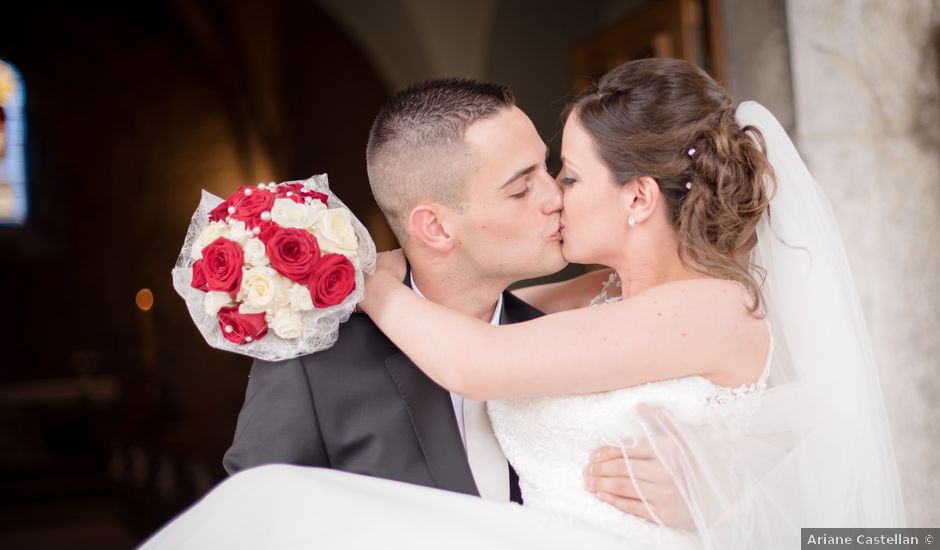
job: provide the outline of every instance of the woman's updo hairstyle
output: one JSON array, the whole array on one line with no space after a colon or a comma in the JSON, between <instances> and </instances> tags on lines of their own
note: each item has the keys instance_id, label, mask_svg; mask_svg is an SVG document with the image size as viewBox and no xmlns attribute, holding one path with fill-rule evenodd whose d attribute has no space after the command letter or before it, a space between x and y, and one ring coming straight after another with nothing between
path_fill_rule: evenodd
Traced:
<instances>
[{"instance_id":1,"label":"woman's updo hairstyle","mask_svg":"<svg viewBox=\"0 0 940 550\"><path fill-rule=\"evenodd\" d=\"M658 184L678 233L680 258L687 267L711 276L736 281L744 285L753 298L752 311L757 312L761 305L760 285L748 257L756 244L756 225L767 209L774 184L773 171L766 157L763 137L755 126L739 127L735 118L735 105L727 91L704 72L684 60L655 58L626 62L604 75L596 84L573 99L565 111L565 117L573 116L592 138L598 153L621 185L643 176L653 177Z\"/></svg>"}]
</instances>

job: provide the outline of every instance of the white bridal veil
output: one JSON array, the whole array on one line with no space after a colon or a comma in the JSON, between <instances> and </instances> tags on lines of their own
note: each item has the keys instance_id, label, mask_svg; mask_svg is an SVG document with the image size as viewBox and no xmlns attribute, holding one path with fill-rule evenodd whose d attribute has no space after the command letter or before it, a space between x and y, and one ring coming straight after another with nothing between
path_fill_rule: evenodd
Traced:
<instances>
[{"instance_id":1,"label":"white bridal veil","mask_svg":"<svg viewBox=\"0 0 940 550\"><path fill-rule=\"evenodd\" d=\"M768 110L756 102L741 103L736 114L740 127L759 129L766 143L767 154L777 179L768 214L758 224L758 243L751 261L766 273L763 294L774 341L768 389L747 426L724 426L711 430L683 428L659 410L648 414L646 419L652 430L671 435L680 451L671 460L675 476L684 479L684 494L706 548L800 548L800 527L903 527L905 520L891 438L864 318L836 223L827 201L781 125Z\"/></svg>"}]
</instances>

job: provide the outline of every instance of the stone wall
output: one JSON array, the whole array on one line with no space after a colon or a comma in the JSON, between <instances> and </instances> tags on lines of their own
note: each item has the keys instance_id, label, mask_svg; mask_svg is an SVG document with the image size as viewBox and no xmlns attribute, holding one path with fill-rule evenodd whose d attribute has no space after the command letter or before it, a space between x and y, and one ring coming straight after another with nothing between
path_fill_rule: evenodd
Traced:
<instances>
[{"instance_id":1,"label":"stone wall","mask_svg":"<svg viewBox=\"0 0 940 550\"><path fill-rule=\"evenodd\" d=\"M868 322L892 426L910 526L940 526L940 407L936 404L940 388L940 248L934 240L940 235L940 67L937 57L940 28L940 1L932 0L786 0L797 142L808 164L826 192L836 213Z\"/></svg>"}]
</instances>

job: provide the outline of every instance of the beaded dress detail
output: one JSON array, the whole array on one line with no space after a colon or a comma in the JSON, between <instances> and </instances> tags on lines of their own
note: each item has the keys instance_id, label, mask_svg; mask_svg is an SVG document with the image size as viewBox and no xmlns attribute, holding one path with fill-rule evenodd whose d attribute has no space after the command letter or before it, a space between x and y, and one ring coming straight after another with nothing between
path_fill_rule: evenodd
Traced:
<instances>
[{"instance_id":1,"label":"beaded dress detail","mask_svg":"<svg viewBox=\"0 0 940 550\"><path fill-rule=\"evenodd\" d=\"M645 436L644 425L635 409L640 403L661 407L683 425L738 430L746 424L755 410L766 387L773 345L771 338L771 349L763 372L755 383L735 388L722 387L699 375L649 383L595 394L497 400L489 401L487 407L495 434L506 456L518 474L524 505L547 512L568 523L592 525L623 538L627 549L670 548L695 548L697 540L687 532L668 528L622 512L597 498L583 488L583 470L592 451L603 445L615 445L624 438ZM619 296L609 297L609 291L621 282L613 273L590 306L599 307L621 300Z\"/></svg>"}]
</instances>

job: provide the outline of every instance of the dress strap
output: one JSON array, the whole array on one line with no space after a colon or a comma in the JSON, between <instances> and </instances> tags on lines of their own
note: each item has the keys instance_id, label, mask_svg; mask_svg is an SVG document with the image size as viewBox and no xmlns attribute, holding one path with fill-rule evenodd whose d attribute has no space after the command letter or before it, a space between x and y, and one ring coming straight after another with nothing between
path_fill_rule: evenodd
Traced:
<instances>
[{"instance_id":1,"label":"dress strap","mask_svg":"<svg viewBox=\"0 0 940 550\"><path fill-rule=\"evenodd\" d=\"M612 271L607 280L603 285L599 294L592 299L589 305L594 306L620 301L622 296L609 297L609 292L611 287L618 288L622 287L621 281L618 274Z\"/></svg>"}]
</instances>

